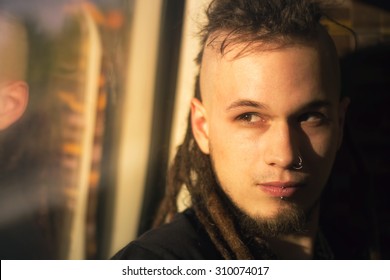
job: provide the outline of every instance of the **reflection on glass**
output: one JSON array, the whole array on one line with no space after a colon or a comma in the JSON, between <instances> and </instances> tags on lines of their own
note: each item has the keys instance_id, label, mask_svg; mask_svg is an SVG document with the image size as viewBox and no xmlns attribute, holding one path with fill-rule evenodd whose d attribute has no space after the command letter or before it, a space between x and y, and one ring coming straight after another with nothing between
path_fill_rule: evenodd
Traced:
<instances>
[{"instance_id":1,"label":"reflection on glass","mask_svg":"<svg viewBox=\"0 0 390 280\"><path fill-rule=\"evenodd\" d=\"M126 1L47 1L43 0L0 2L0 191L0 257L10 259L97 258L96 228L97 190L99 180L103 138L105 132L107 107L110 99L117 98L118 80L122 77L116 74L116 62L124 55L121 47L124 41L123 34L125 27L124 14ZM22 108L10 124L5 125L6 119L3 109L18 107ZM5 98L6 94L11 88L13 96ZM24 113L23 100L28 106ZM19 81L18 87L9 87Z\"/></svg>"}]
</instances>

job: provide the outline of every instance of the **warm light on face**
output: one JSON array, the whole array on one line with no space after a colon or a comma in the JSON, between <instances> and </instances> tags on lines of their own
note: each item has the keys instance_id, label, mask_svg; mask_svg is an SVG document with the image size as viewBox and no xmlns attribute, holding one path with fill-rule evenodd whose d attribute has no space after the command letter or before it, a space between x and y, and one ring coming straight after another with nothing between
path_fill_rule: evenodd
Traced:
<instances>
[{"instance_id":1,"label":"warm light on face","mask_svg":"<svg viewBox=\"0 0 390 280\"><path fill-rule=\"evenodd\" d=\"M222 188L239 208L252 217L273 218L281 211L287 211L292 202L306 212L317 202L325 185L330 172L341 137L343 117L346 105L340 104L338 94L338 79L335 65L325 61L320 49L311 45L294 45L269 51L254 52L241 57L232 59L234 52L223 57L211 48L206 48L203 59L201 74L201 88L203 103L193 101L192 122L195 137L202 151L210 154L218 180ZM294 168L300 156L303 160L303 169Z\"/></svg>"}]
</instances>

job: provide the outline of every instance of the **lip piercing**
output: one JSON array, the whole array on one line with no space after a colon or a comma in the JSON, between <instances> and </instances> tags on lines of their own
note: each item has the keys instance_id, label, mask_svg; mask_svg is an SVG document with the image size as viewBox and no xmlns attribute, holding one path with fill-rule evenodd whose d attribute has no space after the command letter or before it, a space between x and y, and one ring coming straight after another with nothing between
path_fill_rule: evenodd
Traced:
<instances>
[{"instance_id":1,"label":"lip piercing","mask_svg":"<svg viewBox=\"0 0 390 280\"><path fill-rule=\"evenodd\" d=\"M298 162L297 164L292 166L293 169L295 170L299 170L303 168L303 160L301 156L299 154L298 157Z\"/></svg>"},{"instance_id":2,"label":"lip piercing","mask_svg":"<svg viewBox=\"0 0 390 280\"><path fill-rule=\"evenodd\" d=\"M287 188L285 186L281 186L282 191L283 190ZM284 200L284 197L282 196L281 195L280 200Z\"/></svg>"}]
</instances>

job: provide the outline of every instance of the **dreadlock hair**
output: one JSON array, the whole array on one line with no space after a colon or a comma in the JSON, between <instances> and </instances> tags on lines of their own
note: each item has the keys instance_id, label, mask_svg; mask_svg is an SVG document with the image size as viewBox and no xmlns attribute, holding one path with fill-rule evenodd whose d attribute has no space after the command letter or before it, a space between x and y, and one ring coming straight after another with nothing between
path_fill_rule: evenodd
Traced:
<instances>
[{"instance_id":1,"label":"dreadlock hair","mask_svg":"<svg viewBox=\"0 0 390 280\"><path fill-rule=\"evenodd\" d=\"M318 1L300 0L213 0L206 11L208 22L201 31L202 49L195 61L201 66L203 50L211 42L215 42L218 38L219 50L222 55L228 52L228 47L237 44L246 44L239 55L247 53L260 43L269 43L274 42L282 46L296 41L307 42L315 40L321 17L325 15ZM190 193L192 208L207 232L216 248L225 259L254 259L255 256L248 245L248 240L240 230L234 212L219 186L213 170L210 156L202 153L192 135L190 116L184 142L179 147L168 174L166 194L160 206L154 225L155 227L170 221L177 212L177 198L182 188L186 187ZM265 242L256 239L257 245L264 249L256 257L268 259L274 257L266 248ZM196 78L195 97L201 100L199 74Z\"/></svg>"}]
</instances>

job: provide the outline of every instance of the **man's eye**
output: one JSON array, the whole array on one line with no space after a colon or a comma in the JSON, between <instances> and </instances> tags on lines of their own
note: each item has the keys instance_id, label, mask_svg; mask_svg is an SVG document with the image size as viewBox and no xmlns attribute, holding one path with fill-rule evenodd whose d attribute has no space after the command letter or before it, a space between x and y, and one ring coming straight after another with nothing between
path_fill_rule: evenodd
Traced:
<instances>
[{"instance_id":1,"label":"man's eye","mask_svg":"<svg viewBox=\"0 0 390 280\"><path fill-rule=\"evenodd\" d=\"M328 121L328 117L323 114L319 112L310 112L304 114L299 117L299 122L303 124L314 125L312 126L321 125L327 122Z\"/></svg>"},{"instance_id":2,"label":"man's eye","mask_svg":"<svg viewBox=\"0 0 390 280\"><path fill-rule=\"evenodd\" d=\"M236 118L237 120L252 124L263 120L260 116L255 113L244 113Z\"/></svg>"}]
</instances>

